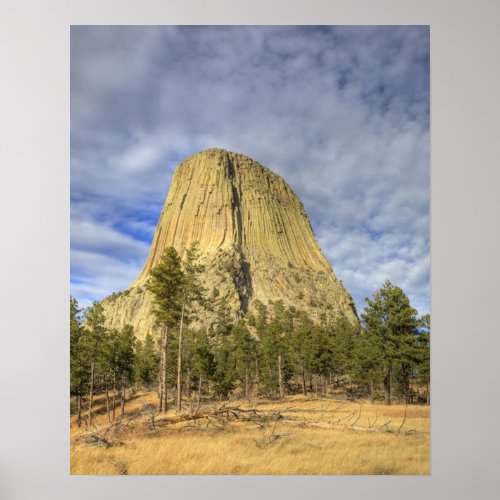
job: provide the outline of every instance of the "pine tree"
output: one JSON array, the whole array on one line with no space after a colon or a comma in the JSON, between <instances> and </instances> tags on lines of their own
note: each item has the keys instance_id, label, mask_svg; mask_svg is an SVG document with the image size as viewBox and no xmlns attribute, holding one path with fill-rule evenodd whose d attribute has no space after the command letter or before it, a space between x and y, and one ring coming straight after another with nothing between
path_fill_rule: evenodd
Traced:
<instances>
[{"instance_id":1,"label":"pine tree","mask_svg":"<svg viewBox=\"0 0 500 500\"><path fill-rule=\"evenodd\" d=\"M93 417L92 410L94 391L94 385L96 378L96 368L101 365L102 358L105 354L105 347L107 331L103 324L105 320L103 306L95 301L92 306L86 310L85 325L80 339L81 341L82 355L87 363L89 371L89 375L88 390L89 394L88 399L88 424L91 425Z\"/></svg>"},{"instance_id":2,"label":"pine tree","mask_svg":"<svg viewBox=\"0 0 500 500\"><path fill-rule=\"evenodd\" d=\"M295 373L299 376L303 395L307 397L307 380L310 378L314 353L312 352L310 340L311 330L306 327L302 326L294 330L290 342L293 364Z\"/></svg>"},{"instance_id":3,"label":"pine tree","mask_svg":"<svg viewBox=\"0 0 500 500\"><path fill-rule=\"evenodd\" d=\"M177 408L180 412L182 408L182 378L184 329L194 317L196 305L203 306L205 291L200 278L204 268L198 261L199 257L198 243L194 242L186 252L186 260L182 262L174 247L167 248L159 263L151 272L151 278L146 288L154 294L154 313L159 324L163 326L163 331L160 366L160 411L165 412L167 405L166 400L168 364L168 329L179 326L179 333L177 341L177 375L176 379L177 393Z\"/></svg>"},{"instance_id":4,"label":"pine tree","mask_svg":"<svg viewBox=\"0 0 500 500\"><path fill-rule=\"evenodd\" d=\"M197 394L198 402L200 404L203 382L208 382L214 378L216 367L216 361L210 345L207 336L204 332L195 332L192 339L191 346L191 366L194 379L197 382L198 388Z\"/></svg>"},{"instance_id":5,"label":"pine tree","mask_svg":"<svg viewBox=\"0 0 500 500\"><path fill-rule=\"evenodd\" d=\"M253 305L257 313L255 320L255 324L259 337L264 330L265 330L267 322L268 316L268 309L260 300L256 299L253 301Z\"/></svg>"},{"instance_id":6,"label":"pine tree","mask_svg":"<svg viewBox=\"0 0 500 500\"><path fill-rule=\"evenodd\" d=\"M82 399L87 390L88 382L88 375L86 354L83 348L82 338L81 310L76 299L70 296L70 390L71 394L76 396L77 400L77 423L80 428L82 416Z\"/></svg>"},{"instance_id":7,"label":"pine tree","mask_svg":"<svg viewBox=\"0 0 500 500\"><path fill-rule=\"evenodd\" d=\"M372 331L362 329L354 338L353 355L351 371L353 380L367 388L372 402L375 400L375 389L383 380L382 347L379 337Z\"/></svg>"},{"instance_id":8,"label":"pine tree","mask_svg":"<svg viewBox=\"0 0 500 500\"><path fill-rule=\"evenodd\" d=\"M332 359L332 370L335 375L341 375L350 374L352 371L354 345L357 332L357 328L352 325L343 315L333 323L333 331L332 346L333 350Z\"/></svg>"},{"instance_id":9,"label":"pine tree","mask_svg":"<svg viewBox=\"0 0 500 500\"><path fill-rule=\"evenodd\" d=\"M182 374L183 352L183 342L184 326L187 326L193 317L195 305L203 306L206 292L200 280L201 274L204 270L204 266L198 263L200 256L198 246L198 242L193 242L186 252L186 258L182 265L183 277L181 284L181 307L179 328L178 347L177 382L177 410L181 412L182 406Z\"/></svg>"},{"instance_id":10,"label":"pine tree","mask_svg":"<svg viewBox=\"0 0 500 500\"><path fill-rule=\"evenodd\" d=\"M113 421L115 420L116 408L117 385L117 381L119 381L118 367L119 351L119 333L117 329L112 329L108 332L106 350L107 365L108 365L111 378L112 395L111 408L111 415L108 407L108 418Z\"/></svg>"},{"instance_id":11,"label":"pine tree","mask_svg":"<svg viewBox=\"0 0 500 500\"><path fill-rule=\"evenodd\" d=\"M148 389L151 388L158 375L158 369L159 357L152 335L148 333L143 342L137 340L135 350L135 366L134 364L135 378L136 382Z\"/></svg>"},{"instance_id":12,"label":"pine tree","mask_svg":"<svg viewBox=\"0 0 500 500\"><path fill-rule=\"evenodd\" d=\"M293 328L288 340L288 342L294 374L299 378L303 395L307 396L308 390L312 390L312 380L315 366L318 347L317 340L314 336L317 329L312 321L304 311L297 311L289 307L288 314L292 317L291 321Z\"/></svg>"},{"instance_id":13,"label":"pine tree","mask_svg":"<svg viewBox=\"0 0 500 500\"><path fill-rule=\"evenodd\" d=\"M365 312L361 315L368 334L373 336L378 341L384 373L384 391L386 404L391 404L394 378L397 380L405 397L408 397L409 379L411 372L411 368L416 358L416 330L418 323L416 316L417 311L411 307L409 300L401 288L394 286L388 279L379 291L375 292L373 300L366 298L367 304Z\"/></svg>"},{"instance_id":14,"label":"pine tree","mask_svg":"<svg viewBox=\"0 0 500 500\"><path fill-rule=\"evenodd\" d=\"M76 352L78 348L78 344L82 330L81 325L81 321L80 317L81 311L77 300L70 296L70 357L72 358L76 356Z\"/></svg>"},{"instance_id":15,"label":"pine tree","mask_svg":"<svg viewBox=\"0 0 500 500\"><path fill-rule=\"evenodd\" d=\"M120 382L121 394L121 414L124 414L126 398L125 391L127 386L131 381L133 376L135 355L134 348L135 338L133 329L131 325L126 325L118 332L117 343L117 375Z\"/></svg>"},{"instance_id":16,"label":"pine tree","mask_svg":"<svg viewBox=\"0 0 500 500\"><path fill-rule=\"evenodd\" d=\"M427 404L430 404L430 315L426 314L419 319L419 331L417 337L418 365L417 367L418 373L417 379L419 383L425 385L427 394Z\"/></svg>"},{"instance_id":17,"label":"pine tree","mask_svg":"<svg viewBox=\"0 0 500 500\"><path fill-rule=\"evenodd\" d=\"M227 398L235 386L235 366L236 366L234 353L232 344L228 337L222 337L219 341L216 351L216 369L214 375L214 389L216 394L221 398Z\"/></svg>"},{"instance_id":18,"label":"pine tree","mask_svg":"<svg viewBox=\"0 0 500 500\"><path fill-rule=\"evenodd\" d=\"M219 297L219 294L217 294L217 298L214 304L216 315L215 331L214 332L216 336L224 336L229 334L233 326L231 318L231 311L228 302L228 296Z\"/></svg>"},{"instance_id":19,"label":"pine tree","mask_svg":"<svg viewBox=\"0 0 500 500\"><path fill-rule=\"evenodd\" d=\"M334 347L333 343L334 339L330 333L326 332L323 328L317 326L312 329L310 336L311 362L312 373L315 375L315 390L317 397L320 391L325 394L325 382L326 378L332 371Z\"/></svg>"},{"instance_id":20,"label":"pine tree","mask_svg":"<svg viewBox=\"0 0 500 500\"><path fill-rule=\"evenodd\" d=\"M182 295L184 280L184 273L182 269L181 260L176 251L173 247L168 247L162 256L158 265L150 272L150 279L146 287L153 295L153 312L156 318L156 323L162 327L160 364L159 407L161 412L167 412L167 384L169 328L172 328L178 324L181 318L182 302Z\"/></svg>"},{"instance_id":21,"label":"pine tree","mask_svg":"<svg viewBox=\"0 0 500 500\"><path fill-rule=\"evenodd\" d=\"M233 327L230 334L235 358L235 376L241 383L243 387L245 400L250 400L251 377L257 356L257 346L248 329L243 322Z\"/></svg>"},{"instance_id":22,"label":"pine tree","mask_svg":"<svg viewBox=\"0 0 500 500\"><path fill-rule=\"evenodd\" d=\"M259 328L261 369L260 378L263 388L269 393L277 393L281 399L285 394L288 381L291 376L287 339L284 333L279 327L279 323L274 321Z\"/></svg>"}]
</instances>

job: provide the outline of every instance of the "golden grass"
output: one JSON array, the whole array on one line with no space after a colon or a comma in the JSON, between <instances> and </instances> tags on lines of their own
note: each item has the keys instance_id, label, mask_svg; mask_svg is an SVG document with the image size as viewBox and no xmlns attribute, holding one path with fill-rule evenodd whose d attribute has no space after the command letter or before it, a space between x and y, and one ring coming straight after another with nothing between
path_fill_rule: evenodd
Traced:
<instances>
[{"instance_id":1,"label":"golden grass","mask_svg":"<svg viewBox=\"0 0 500 500\"><path fill-rule=\"evenodd\" d=\"M197 425L178 424L152 436L136 435L132 434L125 438L123 445L108 448L83 446L74 442L74 438L86 430L78 430L72 418L71 474L339 474L430 474L429 406L408 406L403 429L418 431L407 435L378 432L369 432L340 427L330 429L297 425L300 420L328 425L339 420L361 427L378 427L388 422L387 427L396 431L403 421L405 405L388 406L379 404L343 402L325 398L310 399L295 395L279 402L260 401L251 405L259 410L282 410L284 415L295 420L296 424L278 421L275 428L260 429L254 424L237 421L231 422L220 429L199 421ZM139 410L146 404L156 403L155 394L142 393L127 405L127 414ZM97 425L108 423L105 414L96 418ZM269 441L273 432L283 437ZM240 407L246 406L238 401Z\"/></svg>"}]
</instances>

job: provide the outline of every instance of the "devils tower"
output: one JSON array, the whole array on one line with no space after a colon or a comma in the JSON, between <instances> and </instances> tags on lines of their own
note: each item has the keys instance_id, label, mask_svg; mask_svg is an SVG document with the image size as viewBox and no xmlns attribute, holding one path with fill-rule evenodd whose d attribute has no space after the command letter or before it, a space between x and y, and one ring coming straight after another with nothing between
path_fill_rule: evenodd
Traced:
<instances>
[{"instance_id":1,"label":"devils tower","mask_svg":"<svg viewBox=\"0 0 500 500\"><path fill-rule=\"evenodd\" d=\"M139 337L154 329L154 318L151 311L152 297L145 287L149 273L159 261L165 249L172 245L182 257L192 242L198 241L202 262L205 266L203 281L208 292L216 290L219 298L225 301L234 321L253 309L252 302L257 299L266 304L271 300L283 300L284 304L303 310L315 321L323 314L332 319L343 315L352 323L359 322L351 296L335 276L332 268L319 247L302 203L282 177L248 157L221 149L210 149L189 157L180 163L175 171L167 197L157 225L148 258L141 273L130 287L120 294L114 294L103 301L108 326L119 328L126 324L133 325ZM200 311L199 326L209 328L215 321L214 312Z\"/></svg>"}]
</instances>

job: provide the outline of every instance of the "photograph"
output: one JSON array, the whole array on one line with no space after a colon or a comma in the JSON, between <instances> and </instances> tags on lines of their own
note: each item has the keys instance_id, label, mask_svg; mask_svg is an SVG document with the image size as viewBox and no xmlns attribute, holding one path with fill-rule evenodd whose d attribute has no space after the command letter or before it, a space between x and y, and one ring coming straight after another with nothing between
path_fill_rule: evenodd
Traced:
<instances>
[{"instance_id":1,"label":"photograph","mask_svg":"<svg viewBox=\"0 0 500 500\"><path fill-rule=\"evenodd\" d=\"M430 26L422 25L81 25L70 27L70 323L66 344L70 352L70 475L431 475L430 277Z\"/></svg>"}]
</instances>

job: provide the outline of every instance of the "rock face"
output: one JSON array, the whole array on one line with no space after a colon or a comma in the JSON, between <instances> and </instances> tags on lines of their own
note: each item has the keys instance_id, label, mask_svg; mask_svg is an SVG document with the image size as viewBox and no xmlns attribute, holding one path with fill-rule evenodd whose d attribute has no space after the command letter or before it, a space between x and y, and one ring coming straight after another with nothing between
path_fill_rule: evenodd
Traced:
<instances>
[{"instance_id":1,"label":"rock face","mask_svg":"<svg viewBox=\"0 0 500 500\"><path fill-rule=\"evenodd\" d=\"M144 289L149 272L159 261L166 247L173 246L181 256L192 242L198 241L202 262L206 268L203 279L207 291L218 290L218 300L225 300L233 320L253 310L252 301L257 299L266 304L271 300L282 299L284 303L306 311L313 319L318 320L323 313L332 319L342 314L353 323L358 322L353 300L341 283L337 280L329 263L322 253L314 236L302 203L282 178L248 157L220 149L209 149L185 159L176 169L165 204L160 216L147 261L136 281L124 292L110 296L103 301L108 326L118 328L126 324L133 325L139 338L154 329L154 319L151 312L152 296ZM200 312L199 326L208 328L215 323L215 312Z\"/></svg>"}]
</instances>

